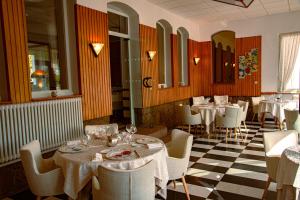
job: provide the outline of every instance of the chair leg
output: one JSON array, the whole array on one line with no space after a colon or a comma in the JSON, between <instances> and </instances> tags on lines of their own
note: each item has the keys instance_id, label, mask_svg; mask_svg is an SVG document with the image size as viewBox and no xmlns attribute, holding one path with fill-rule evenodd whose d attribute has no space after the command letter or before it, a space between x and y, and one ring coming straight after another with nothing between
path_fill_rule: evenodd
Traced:
<instances>
[{"instance_id":1,"label":"chair leg","mask_svg":"<svg viewBox=\"0 0 300 200\"><path fill-rule=\"evenodd\" d=\"M252 119L253 122L256 114L257 113L254 113Z\"/></svg>"},{"instance_id":2,"label":"chair leg","mask_svg":"<svg viewBox=\"0 0 300 200\"><path fill-rule=\"evenodd\" d=\"M174 189L176 189L176 184L175 180L171 181L173 182Z\"/></svg>"},{"instance_id":3,"label":"chair leg","mask_svg":"<svg viewBox=\"0 0 300 200\"><path fill-rule=\"evenodd\" d=\"M262 198L263 200L266 199L267 194L268 192L268 188L271 182L271 178L269 177L266 184L266 189L265 187L264 192Z\"/></svg>"},{"instance_id":4,"label":"chair leg","mask_svg":"<svg viewBox=\"0 0 300 200\"><path fill-rule=\"evenodd\" d=\"M188 189L185 179L184 175L182 178L182 182L184 187L184 191L185 189L187 199L190 200L189 190Z\"/></svg>"},{"instance_id":5,"label":"chair leg","mask_svg":"<svg viewBox=\"0 0 300 200\"><path fill-rule=\"evenodd\" d=\"M226 128L226 136L225 134L226 144L227 142L227 138L228 132L228 128Z\"/></svg>"},{"instance_id":6,"label":"chair leg","mask_svg":"<svg viewBox=\"0 0 300 200\"><path fill-rule=\"evenodd\" d=\"M237 128L234 128L234 133L236 141L237 139Z\"/></svg>"},{"instance_id":7,"label":"chair leg","mask_svg":"<svg viewBox=\"0 0 300 200\"><path fill-rule=\"evenodd\" d=\"M191 129L191 125L189 124L188 132L190 133Z\"/></svg>"},{"instance_id":8,"label":"chair leg","mask_svg":"<svg viewBox=\"0 0 300 200\"><path fill-rule=\"evenodd\" d=\"M247 131L247 127L245 121L243 121L244 127Z\"/></svg>"}]
</instances>

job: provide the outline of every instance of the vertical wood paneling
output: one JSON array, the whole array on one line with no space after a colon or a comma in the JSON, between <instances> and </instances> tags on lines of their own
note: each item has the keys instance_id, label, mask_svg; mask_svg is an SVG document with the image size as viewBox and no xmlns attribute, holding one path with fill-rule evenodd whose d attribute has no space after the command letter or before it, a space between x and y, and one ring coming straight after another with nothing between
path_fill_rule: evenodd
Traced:
<instances>
[{"instance_id":1,"label":"vertical wood paneling","mask_svg":"<svg viewBox=\"0 0 300 200\"><path fill-rule=\"evenodd\" d=\"M5 54L8 74L10 99L11 103L21 103L30 101L31 97L31 92L29 80L29 70L28 57L27 38L26 19L24 5L24 0L1 0L1 12L3 16L4 41L5 47Z\"/></svg>"},{"instance_id":2,"label":"vertical wood paneling","mask_svg":"<svg viewBox=\"0 0 300 200\"><path fill-rule=\"evenodd\" d=\"M199 42L200 56L201 57L199 69L201 69L199 73L195 72L194 76L195 82L193 90L193 95L196 96L202 95L207 96L219 95L240 96L259 96L261 93L261 36L254 36L256 37L236 38L236 61L235 80L235 84L213 84L212 65L211 42ZM246 79L238 79L238 60L239 56L244 55L249 52L253 48L258 48L259 51L258 56L259 56L258 61L258 70L251 75L244 78Z\"/></svg>"},{"instance_id":3,"label":"vertical wood paneling","mask_svg":"<svg viewBox=\"0 0 300 200\"><path fill-rule=\"evenodd\" d=\"M145 77L152 77L152 83L153 87L151 89L143 87L142 89L143 99L143 107L147 107L171 102L183 99L189 98L191 95L191 88L192 81L191 77L193 73L191 66L192 58L193 54L189 53L189 66L190 82L189 86L180 87L178 82L178 69L177 36L172 34L172 65L173 87L169 88L161 89L158 88L159 73L158 66L158 56L157 38L156 29L145 25L140 25L140 36L141 58L141 65L142 79ZM152 61L148 61L147 52L149 50L153 50L157 51L156 55ZM190 49L190 41L189 43L189 51Z\"/></svg>"},{"instance_id":4,"label":"vertical wood paneling","mask_svg":"<svg viewBox=\"0 0 300 200\"><path fill-rule=\"evenodd\" d=\"M77 35L78 54L80 77L80 90L82 95L83 107L83 118L86 120L107 116L112 114L112 98L110 76L109 46L108 29L108 19L107 14L91 9L82 6L76 5ZM88 44L92 42L99 42L104 43L104 47L97 58L93 53Z\"/></svg>"}]
</instances>

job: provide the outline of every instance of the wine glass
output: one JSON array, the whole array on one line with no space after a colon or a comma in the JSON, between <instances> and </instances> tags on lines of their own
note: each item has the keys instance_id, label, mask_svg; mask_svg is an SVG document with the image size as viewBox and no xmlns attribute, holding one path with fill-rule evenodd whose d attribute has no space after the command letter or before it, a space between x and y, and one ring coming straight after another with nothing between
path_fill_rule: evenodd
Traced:
<instances>
[{"instance_id":1,"label":"wine glass","mask_svg":"<svg viewBox=\"0 0 300 200\"><path fill-rule=\"evenodd\" d=\"M129 124L127 125L126 126L126 131L129 133L130 137L131 142L132 141L133 133L134 135L137 131L137 129L135 125L133 124Z\"/></svg>"}]
</instances>

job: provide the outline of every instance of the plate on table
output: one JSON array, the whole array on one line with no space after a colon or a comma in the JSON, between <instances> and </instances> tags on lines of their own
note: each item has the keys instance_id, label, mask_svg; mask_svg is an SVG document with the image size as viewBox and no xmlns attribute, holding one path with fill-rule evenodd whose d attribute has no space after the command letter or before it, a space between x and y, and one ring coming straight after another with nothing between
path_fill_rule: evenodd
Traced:
<instances>
[{"instance_id":1,"label":"plate on table","mask_svg":"<svg viewBox=\"0 0 300 200\"><path fill-rule=\"evenodd\" d=\"M135 152L129 149L120 149L118 150L113 150L109 152L106 154L106 158L113 160L122 160L131 159L133 157L134 153Z\"/></svg>"},{"instance_id":2,"label":"plate on table","mask_svg":"<svg viewBox=\"0 0 300 200\"><path fill-rule=\"evenodd\" d=\"M58 151L64 153L77 153L82 152L88 149L89 148L85 145L81 145L81 144L79 145L66 145L59 147Z\"/></svg>"},{"instance_id":3,"label":"plate on table","mask_svg":"<svg viewBox=\"0 0 300 200\"><path fill-rule=\"evenodd\" d=\"M151 138L139 138L141 139L137 139L136 142L140 144L148 144L157 143L158 141L158 140Z\"/></svg>"}]
</instances>

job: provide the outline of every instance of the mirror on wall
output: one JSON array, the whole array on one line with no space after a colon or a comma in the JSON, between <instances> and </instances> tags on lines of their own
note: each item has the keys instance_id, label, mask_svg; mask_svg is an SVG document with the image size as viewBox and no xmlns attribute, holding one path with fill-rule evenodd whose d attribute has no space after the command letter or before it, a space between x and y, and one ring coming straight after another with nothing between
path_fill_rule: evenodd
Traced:
<instances>
[{"instance_id":1,"label":"mirror on wall","mask_svg":"<svg viewBox=\"0 0 300 200\"><path fill-rule=\"evenodd\" d=\"M214 83L234 83L235 81L235 32L231 31L221 31L212 35L212 59L213 73L213 77Z\"/></svg>"}]
</instances>

